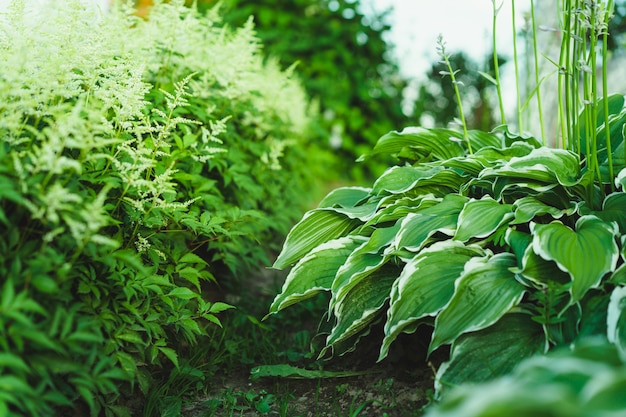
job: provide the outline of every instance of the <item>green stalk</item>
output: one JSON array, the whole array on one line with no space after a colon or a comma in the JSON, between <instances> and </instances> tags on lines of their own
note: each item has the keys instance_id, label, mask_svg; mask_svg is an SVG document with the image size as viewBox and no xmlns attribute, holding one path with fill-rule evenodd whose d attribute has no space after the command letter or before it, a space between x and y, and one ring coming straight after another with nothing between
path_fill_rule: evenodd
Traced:
<instances>
[{"instance_id":1,"label":"green stalk","mask_svg":"<svg viewBox=\"0 0 626 417\"><path fill-rule=\"evenodd\" d=\"M566 62L568 62L569 56L569 31L568 29L570 24L569 17L569 13L567 13L567 5L564 5L563 10L559 11L559 16L564 16L564 20L560 25L563 36L559 55L558 82L558 111L561 134L561 147L564 149L571 149L569 146L569 117L566 111L567 95L569 87L569 76L567 72Z\"/></svg>"},{"instance_id":2,"label":"green stalk","mask_svg":"<svg viewBox=\"0 0 626 417\"><path fill-rule=\"evenodd\" d=\"M464 136L464 140L467 144L469 153L473 154L471 143L469 137L460 94L458 87L459 82L456 81L455 75L459 70L454 71L452 67L445 49L445 43L441 35L438 38L438 44L439 54L443 59L442 63L446 64L447 70L440 73L444 76L446 75L450 76L453 88L454 88L456 99L459 109L459 115L461 122Z\"/></svg>"},{"instance_id":3,"label":"green stalk","mask_svg":"<svg viewBox=\"0 0 626 417\"><path fill-rule=\"evenodd\" d=\"M538 110L541 132L542 142L544 146L546 143L545 127L544 123L542 106L541 93L539 74L538 45L537 47L537 31L535 14L534 5L534 0L531 0L531 13L532 29L533 49L535 69L535 83L537 87L537 102Z\"/></svg>"},{"instance_id":4,"label":"green stalk","mask_svg":"<svg viewBox=\"0 0 626 417\"><path fill-rule=\"evenodd\" d=\"M608 162L609 175L611 191L615 191L614 184L614 172L611 141L611 135L609 123L608 92L607 69L608 41L608 26L613 10L613 0L609 0L605 12L603 21L602 36L602 80L603 94L604 116L604 123L606 142Z\"/></svg>"},{"instance_id":5,"label":"green stalk","mask_svg":"<svg viewBox=\"0 0 626 417\"><path fill-rule=\"evenodd\" d=\"M597 129L596 125L597 121L597 105L598 101L597 88L597 57L596 53L597 49L597 20L596 18L597 6L595 2L591 2L590 24L592 25L588 28L590 43L588 61L588 65L587 82L590 83L590 96L588 96L588 102L589 118L592 122L589 130L591 134L587 141L591 144L591 160L596 171L598 178L601 178L597 151Z\"/></svg>"},{"instance_id":6,"label":"green stalk","mask_svg":"<svg viewBox=\"0 0 626 417\"><path fill-rule=\"evenodd\" d=\"M521 98L519 80L520 80L519 73L519 67L517 47L517 33L515 21L516 14L515 11L515 0L511 0L512 14L512 20L513 42L513 51L515 71L517 102L518 128L520 134L523 130L523 122L522 113Z\"/></svg>"},{"instance_id":7,"label":"green stalk","mask_svg":"<svg viewBox=\"0 0 626 417\"><path fill-rule=\"evenodd\" d=\"M496 0L492 0L493 9L492 32L493 57L493 61L495 76L496 84L501 120L501 124L506 125L506 120L503 102L503 97L501 89L501 85L499 71L499 65L497 51L496 28L497 14L502 6L502 2L498 8L496 5Z\"/></svg>"}]
</instances>

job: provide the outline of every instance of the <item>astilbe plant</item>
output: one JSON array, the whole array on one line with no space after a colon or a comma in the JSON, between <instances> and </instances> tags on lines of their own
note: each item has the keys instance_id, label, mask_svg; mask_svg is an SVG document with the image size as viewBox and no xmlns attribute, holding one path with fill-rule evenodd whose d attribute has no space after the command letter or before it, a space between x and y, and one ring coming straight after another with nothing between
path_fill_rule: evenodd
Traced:
<instances>
[{"instance_id":1,"label":"astilbe plant","mask_svg":"<svg viewBox=\"0 0 626 417\"><path fill-rule=\"evenodd\" d=\"M124 390L136 397L149 390L153 371L178 366L186 346L199 342L209 326L221 325L216 315L231 306L203 298L203 283L220 280L213 265L222 262L233 268L238 255L249 257L249 266L262 261L266 255L258 246L259 241L270 244L291 215L280 211L279 193L296 194L304 168L287 175L280 166L303 166L299 155L288 152L296 137L304 137L308 118L304 93L293 77L273 64L264 64L251 25L234 31L221 26L215 9L205 16L179 2L156 4L147 20L137 18L130 7L114 4L106 15L88 8L80 1L53 1L34 11L24 2L14 1L0 18L0 136L0 357L0 415L126 414Z\"/></svg>"},{"instance_id":2,"label":"astilbe plant","mask_svg":"<svg viewBox=\"0 0 626 417\"><path fill-rule=\"evenodd\" d=\"M505 124L491 132L437 128L409 128L383 136L367 157L381 153L395 155L400 162L381 175L371 187L346 187L333 190L291 230L273 267L292 269L270 309L270 315L322 291L330 292L329 310L330 331L326 336L326 346L319 355L342 354L358 348L358 340L380 321L385 327L378 360L386 358L390 346L401 333L414 333L420 325L433 327L428 353L451 344L450 360L441 366L437 375L438 393L462 382L487 380L511 371L522 359L596 334L613 343L622 357L626 356L626 315L623 302L626 279L626 193L624 189L625 166L622 158L626 112L623 95L606 96L601 99L589 96L577 110L576 121L570 132L592 146L566 149L548 148L533 136L514 134ZM447 75L453 77L455 71L448 65Z\"/></svg>"}]
</instances>

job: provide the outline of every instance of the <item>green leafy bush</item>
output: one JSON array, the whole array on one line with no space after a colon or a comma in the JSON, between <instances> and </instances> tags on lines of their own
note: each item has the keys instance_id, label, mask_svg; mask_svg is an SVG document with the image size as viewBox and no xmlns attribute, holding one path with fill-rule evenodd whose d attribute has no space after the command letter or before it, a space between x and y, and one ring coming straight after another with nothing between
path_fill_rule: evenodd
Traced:
<instances>
[{"instance_id":1,"label":"green leafy bush","mask_svg":"<svg viewBox=\"0 0 626 417\"><path fill-rule=\"evenodd\" d=\"M625 281L626 192L606 192L589 178L591 174L575 153L540 146L536 139L516 137L507 131L491 133L468 131L474 153L469 155L463 134L452 130L416 128L383 136L371 153L393 153L408 163L389 168L370 188L347 187L334 190L292 229L274 266L280 269L295 264L269 312L273 313L322 291L330 291L331 330L323 353L342 354L351 350L378 320L385 320L380 359L385 358L390 345L401 332L413 332L421 325L434 326L429 353L443 345L452 344L451 362L441 368L438 377L443 385L489 378L509 371L520 359L546 350L548 346L570 343L581 334L605 334L608 299ZM613 127L624 123L626 113L622 107L611 118ZM623 144L623 135L612 140Z\"/></svg>"},{"instance_id":2,"label":"green leafy bush","mask_svg":"<svg viewBox=\"0 0 626 417\"><path fill-rule=\"evenodd\" d=\"M204 298L205 283L223 281L229 270L251 268L264 260L297 213L307 174L302 150L308 123L306 96L297 81L273 63L264 64L251 24L234 31L221 26L216 10L203 15L179 2L155 5L146 21L135 16L132 9L120 6L103 15L77 1L66 0L31 10L25 2L14 1L0 21L0 58L4 64L0 76L0 277L0 415L50 415L75 409L80 414L125 414L123 392L135 397L150 389L152 370L178 366L182 354L220 320L215 315L231 306Z\"/></svg>"}]
</instances>

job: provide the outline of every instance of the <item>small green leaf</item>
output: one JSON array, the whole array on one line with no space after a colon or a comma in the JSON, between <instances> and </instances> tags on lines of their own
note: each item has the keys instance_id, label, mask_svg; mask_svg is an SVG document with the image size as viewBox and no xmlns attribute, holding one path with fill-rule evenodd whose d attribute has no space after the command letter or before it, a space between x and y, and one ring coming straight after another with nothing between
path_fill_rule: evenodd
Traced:
<instances>
[{"instance_id":1,"label":"small green leaf","mask_svg":"<svg viewBox=\"0 0 626 417\"><path fill-rule=\"evenodd\" d=\"M532 246L535 253L547 260L554 260L560 268L571 276L572 284L571 290L572 298L572 303L578 302L588 290L597 286L605 274L615 270L620 251L614 239L618 232L615 225L606 223L594 216L582 216L576 223L575 231L557 221L547 224L539 224L531 223L533 238Z\"/></svg>"},{"instance_id":2,"label":"small green leaf","mask_svg":"<svg viewBox=\"0 0 626 417\"><path fill-rule=\"evenodd\" d=\"M159 347L158 350L166 356L172 363L176 368L179 368L178 357L178 356L175 350L170 348L164 347Z\"/></svg>"},{"instance_id":3,"label":"small green leaf","mask_svg":"<svg viewBox=\"0 0 626 417\"><path fill-rule=\"evenodd\" d=\"M199 294L186 287L177 287L169 292L167 295L170 297L173 297L185 300L195 299L200 297Z\"/></svg>"},{"instance_id":4,"label":"small green leaf","mask_svg":"<svg viewBox=\"0 0 626 417\"><path fill-rule=\"evenodd\" d=\"M455 284L455 292L449 302L436 318L435 327L429 349L429 353L433 352L439 346L452 342L463 333L483 329L493 324L514 306L518 304L525 292L524 288L515 278L515 274L510 270L516 266L516 259L514 255L507 253L500 253L488 259L482 258L471 258L466 264L463 274Z\"/></svg>"}]
</instances>

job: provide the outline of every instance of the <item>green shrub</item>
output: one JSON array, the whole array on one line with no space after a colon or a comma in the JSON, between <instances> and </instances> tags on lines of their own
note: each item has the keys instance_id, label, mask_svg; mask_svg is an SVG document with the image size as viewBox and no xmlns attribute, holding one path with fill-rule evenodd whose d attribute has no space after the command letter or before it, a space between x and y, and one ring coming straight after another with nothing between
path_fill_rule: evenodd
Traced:
<instances>
[{"instance_id":1,"label":"green shrub","mask_svg":"<svg viewBox=\"0 0 626 417\"><path fill-rule=\"evenodd\" d=\"M273 63L264 64L251 24L234 31L221 26L216 10L203 15L179 2L155 5L146 21L138 18L125 6L116 7L101 15L78 1L62 0L35 11L17 0L0 19L0 59L4 64L0 76L0 222L0 415L49 415L74 409L81 414L125 414L122 391L136 397L148 390L153 370L177 366L181 355L219 321L216 314L231 306L203 299L204 283L223 282L229 270L252 268L264 261L298 213L308 175L303 153L308 123L306 98L299 83Z\"/></svg>"},{"instance_id":2,"label":"green shrub","mask_svg":"<svg viewBox=\"0 0 626 417\"><path fill-rule=\"evenodd\" d=\"M344 187L331 192L291 230L274 265L277 269L293 266L280 293L270 308L270 315L324 290L330 292L327 344L320 354L343 354L356 348L359 339L380 321L385 324L379 360L386 358L390 345L402 332L413 333L422 325L433 327L428 353L451 344L450 360L438 369L439 392L452 385L485 380L510 372L520 360L593 334L610 340L622 354L626 349L626 311L622 302L626 277L626 212L624 127L626 116L623 96L606 94L606 28L612 6L579 1L564 6L564 36L559 77L560 115L563 149L547 148L537 138L512 133L506 124L489 133L467 129L462 106L458 106L462 130L413 128L384 135L366 158L380 154L394 154L400 162L381 175L371 187ZM440 40L440 54L459 104L461 87L444 45ZM599 98L596 80L596 50L603 43L603 98Z\"/></svg>"}]
</instances>

